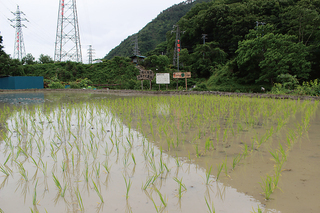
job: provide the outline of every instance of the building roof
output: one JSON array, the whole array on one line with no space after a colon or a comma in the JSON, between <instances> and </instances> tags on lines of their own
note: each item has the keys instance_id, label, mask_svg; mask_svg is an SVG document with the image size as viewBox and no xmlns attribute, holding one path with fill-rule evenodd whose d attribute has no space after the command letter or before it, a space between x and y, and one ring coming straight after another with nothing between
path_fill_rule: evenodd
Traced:
<instances>
[{"instance_id":1,"label":"building roof","mask_svg":"<svg viewBox=\"0 0 320 213\"><path fill-rule=\"evenodd\" d=\"M136 58L134 57L142 58L146 58L146 56L134 55L135 56L130 56L130 58Z\"/></svg>"}]
</instances>

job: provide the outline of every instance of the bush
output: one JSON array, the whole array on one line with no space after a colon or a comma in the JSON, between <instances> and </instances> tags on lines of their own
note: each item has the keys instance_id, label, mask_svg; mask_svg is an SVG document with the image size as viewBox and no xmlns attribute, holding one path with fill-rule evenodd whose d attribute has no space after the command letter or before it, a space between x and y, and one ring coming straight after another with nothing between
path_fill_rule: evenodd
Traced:
<instances>
[{"instance_id":1,"label":"bush","mask_svg":"<svg viewBox=\"0 0 320 213\"><path fill-rule=\"evenodd\" d=\"M79 88L87 88L88 85L93 84L92 81L87 78L83 78L85 79L77 79L76 83L77 82L78 82Z\"/></svg>"},{"instance_id":2,"label":"bush","mask_svg":"<svg viewBox=\"0 0 320 213\"><path fill-rule=\"evenodd\" d=\"M69 83L70 87L70 88L75 89L80 89L81 88L79 84L76 82L71 82Z\"/></svg>"},{"instance_id":3,"label":"bush","mask_svg":"<svg viewBox=\"0 0 320 213\"><path fill-rule=\"evenodd\" d=\"M295 91L296 94L301 95L319 96L320 96L320 84L317 78L313 82L312 80L309 82L303 82L303 84L298 86L297 87Z\"/></svg>"},{"instance_id":4,"label":"bush","mask_svg":"<svg viewBox=\"0 0 320 213\"><path fill-rule=\"evenodd\" d=\"M196 84L195 88L191 89L194 91L208 91L208 89L205 82L200 83Z\"/></svg>"},{"instance_id":5,"label":"bush","mask_svg":"<svg viewBox=\"0 0 320 213\"><path fill-rule=\"evenodd\" d=\"M55 89L64 89L64 85L60 82L51 82L48 86L50 87L48 88Z\"/></svg>"}]
</instances>

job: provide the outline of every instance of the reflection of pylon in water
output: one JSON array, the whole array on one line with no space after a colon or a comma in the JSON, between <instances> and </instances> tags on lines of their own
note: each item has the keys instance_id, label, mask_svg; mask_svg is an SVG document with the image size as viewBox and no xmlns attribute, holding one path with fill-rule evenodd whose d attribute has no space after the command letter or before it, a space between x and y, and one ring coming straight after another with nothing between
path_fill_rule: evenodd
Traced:
<instances>
[{"instance_id":1,"label":"reflection of pylon in water","mask_svg":"<svg viewBox=\"0 0 320 213\"><path fill-rule=\"evenodd\" d=\"M76 0L60 0L59 7L57 26L56 36L54 61L71 61L82 62L82 58L79 29L76 5Z\"/></svg>"},{"instance_id":2,"label":"reflection of pylon in water","mask_svg":"<svg viewBox=\"0 0 320 213\"><path fill-rule=\"evenodd\" d=\"M12 22L16 21L15 22L15 25L10 25L16 29L15 37L14 50L13 58L21 60L22 58L26 56L25 47L23 38L22 27L26 27L25 25L20 22L24 21L28 21L27 19L23 18L21 18L21 15L26 15L21 11L20 10L18 5L17 8L16 12L11 12L17 17L14 19L8 19Z\"/></svg>"}]
</instances>

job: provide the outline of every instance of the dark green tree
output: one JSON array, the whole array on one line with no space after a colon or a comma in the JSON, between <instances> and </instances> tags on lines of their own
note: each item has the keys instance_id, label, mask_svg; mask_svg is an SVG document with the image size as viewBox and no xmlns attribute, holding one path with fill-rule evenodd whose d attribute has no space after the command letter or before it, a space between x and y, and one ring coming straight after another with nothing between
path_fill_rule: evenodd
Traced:
<instances>
[{"instance_id":1,"label":"dark green tree","mask_svg":"<svg viewBox=\"0 0 320 213\"><path fill-rule=\"evenodd\" d=\"M246 40L239 42L239 47L236 53L238 54L236 60L239 70L237 76L246 83L257 83L268 82L272 84L280 74L285 74L296 75L298 79L307 79L311 70L311 63L306 59L308 55L308 48L301 42L297 42L297 37L288 35L268 33L262 36L259 31L251 30Z\"/></svg>"},{"instance_id":2,"label":"dark green tree","mask_svg":"<svg viewBox=\"0 0 320 213\"><path fill-rule=\"evenodd\" d=\"M35 59L31 53L29 53L23 58L22 58L21 62L23 63L21 64L31 65L36 63L35 60Z\"/></svg>"},{"instance_id":3,"label":"dark green tree","mask_svg":"<svg viewBox=\"0 0 320 213\"><path fill-rule=\"evenodd\" d=\"M44 64L49 63L53 63L54 62L52 58L51 57L47 55L41 54L39 57L39 63Z\"/></svg>"}]
</instances>

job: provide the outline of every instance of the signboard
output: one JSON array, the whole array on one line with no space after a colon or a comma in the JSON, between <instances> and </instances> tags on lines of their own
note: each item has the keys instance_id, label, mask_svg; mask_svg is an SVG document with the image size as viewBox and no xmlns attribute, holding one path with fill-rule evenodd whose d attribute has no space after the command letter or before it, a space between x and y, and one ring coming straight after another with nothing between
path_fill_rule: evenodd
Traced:
<instances>
[{"instance_id":1,"label":"signboard","mask_svg":"<svg viewBox=\"0 0 320 213\"><path fill-rule=\"evenodd\" d=\"M137 80L151 80L149 81L153 80L154 76L154 75L153 71L147 70L143 71L140 71L140 75L137 76Z\"/></svg>"},{"instance_id":2,"label":"signboard","mask_svg":"<svg viewBox=\"0 0 320 213\"><path fill-rule=\"evenodd\" d=\"M170 84L170 74L168 73L156 73L156 84Z\"/></svg>"},{"instance_id":3,"label":"signboard","mask_svg":"<svg viewBox=\"0 0 320 213\"><path fill-rule=\"evenodd\" d=\"M191 78L191 72L176 72L174 73L173 74L173 78Z\"/></svg>"}]
</instances>

